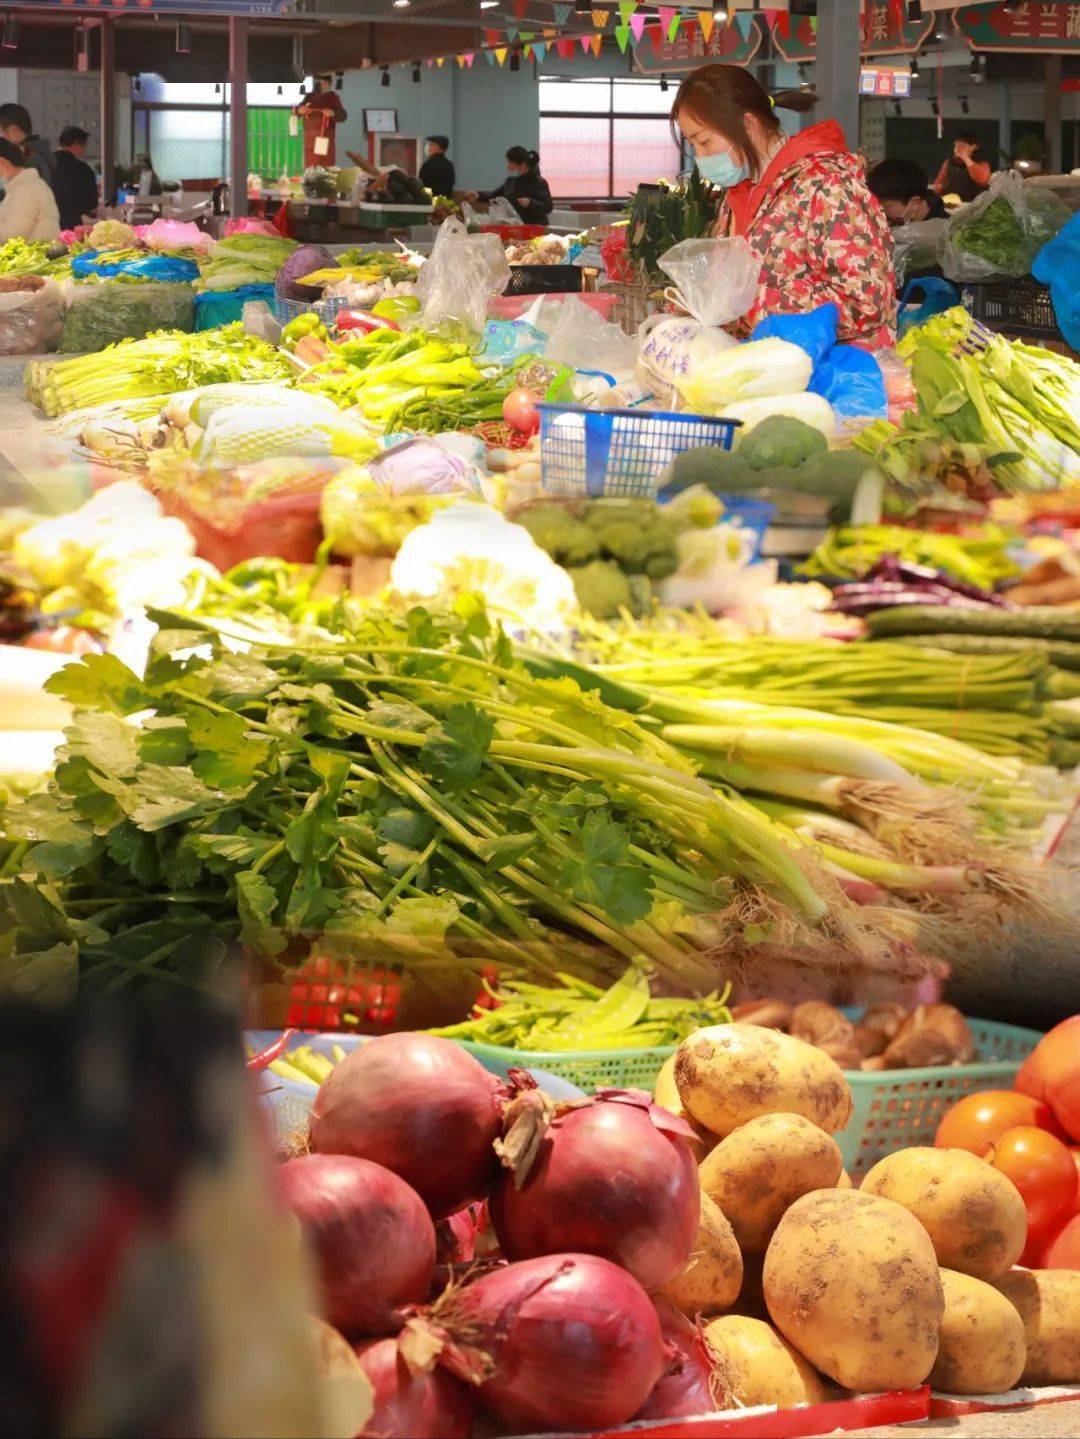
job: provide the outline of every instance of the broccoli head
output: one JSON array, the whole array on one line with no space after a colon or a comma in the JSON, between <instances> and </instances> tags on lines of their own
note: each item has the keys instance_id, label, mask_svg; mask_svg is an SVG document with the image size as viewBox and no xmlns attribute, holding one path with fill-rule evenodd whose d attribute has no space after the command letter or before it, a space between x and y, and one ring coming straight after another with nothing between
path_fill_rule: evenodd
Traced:
<instances>
[{"instance_id":1,"label":"broccoli head","mask_svg":"<svg viewBox=\"0 0 1080 1439\"><path fill-rule=\"evenodd\" d=\"M743 439L739 447L739 455L752 470L759 471L797 466L828 448L828 442L821 432L803 421L787 415L773 415L760 422Z\"/></svg>"},{"instance_id":2,"label":"broccoli head","mask_svg":"<svg viewBox=\"0 0 1080 1439\"><path fill-rule=\"evenodd\" d=\"M667 496L675 495L693 486L704 486L716 494L742 493L757 484L756 477L740 452L734 453L715 446L706 446L682 452L672 460L660 481L660 490Z\"/></svg>"},{"instance_id":3,"label":"broccoli head","mask_svg":"<svg viewBox=\"0 0 1080 1439\"><path fill-rule=\"evenodd\" d=\"M537 545L558 563L567 566L583 565L599 554L599 544L591 528L571 514L564 505L537 505L523 511L517 521L527 530Z\"/></svg>"},{"instance_id":4,"label":"broccoli head","mask_svg":"<svg viewBox=\"0 0 1080 1439\"><path fill-rule=\"evenodd\" d=\"M568 568L580 608L597 619L614 619L621 610L632 609L633 593L628 576L611 560L596 559L585 565Z\"/></svg>"},{"instance_id":5,"label":"broccoli head","mask_svg":"<svg viewBox=\"0 0 1080 1439\"><path fill-rule=\"evenodd\" d=\"M661 508L648 499L619 501L598 501L591 506L585 519L598 541L601 554L617 562L629 574L647 574L655 578L665 577L677 568L675 537L678 527L669 522Z\"/></svg>"}]
</instances>

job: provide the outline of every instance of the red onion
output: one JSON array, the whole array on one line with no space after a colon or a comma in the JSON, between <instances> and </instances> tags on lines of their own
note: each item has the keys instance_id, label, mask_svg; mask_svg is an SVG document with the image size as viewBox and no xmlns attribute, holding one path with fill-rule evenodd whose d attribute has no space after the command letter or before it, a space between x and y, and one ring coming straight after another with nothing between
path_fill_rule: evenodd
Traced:
<instances>
[{"instance_id":1,"label":"red onion","mask_svg":"<svg viewBox=\"0 0 1080 1439\"><path fill-rule=\"evenodd\" d=\"M439 1366L427 1371L411 1368L402 1355L395 1339L387 1338L357 1346L356 1354L374 1389L374 1410L362 1433L372 1439L467 1439L472 1432L475 1410L473 1395L468 1386Z\"/></svg>"},{"instance_id":2,"label":"red onion","mask_svg":"<svg viewBox=\"0 0 1080 1439\"><path fill-rule=\"evenodd\" d=\"M501 1112L508 1090L473 1057L451 1041L417 1032L383 1036L361 1045L339 1063L317 1092L311 1117L310 1142L316 1152L354 1155L381 1164L407 1181L425 1201L434 1219L444 1218L484 1195L495 1178L497 1159L492 1145L501 1131Z\"/></svg>"},{"instance_id":3,"label":"red onion","mask_svg":"<svg viewBox=\"0 0 1080 1439\"><path fill-rule=\"evenodd\" d=\"M698 1232L700 1217L700 1187L688 1124L652 1102L642 1091L599 1091L592 1102L558 1109L522 1182L521 1172L503 1174L488 1200L493 1224L504 1255L513 1260L566 1251L592 1253L624 1266L647 1290L662 1286L685 1268Z\"/></svg>"},{"instance_id":4,"label":"red onion","mask_svg":"<svg viewBox=\"0 0 1080 1439\"><path fill-rule=\"evenodd\" d=\"M297 1217L315 1255L321 1282L326 1321L349 1336L389 1334L400 1328L399 1308L425 1300L434 1270L435 1228L419 1196L400 1178L376 1163L348 1156L306 1155L286 1161L279 1170L284 1200Z\"/></svg>"},{"instance_id":5,"label":"red onion","mask_svg":"<svg viewBox=\"0 0 1080 1439\"><path fill-rule=\"evenodd\" d=\"M595 1255L561 1254L530 1260L493 1271L434 1305L426 1322L445 1342L441 1362L465 1380L480 1381L479 1398L505 1431L513 1433L603 1429L625 1423L640 1409L663 1371L667 1359L657 1313L644 1290L626 1271Z\"/></svg>"},{"instance_id":6,"label":"red onion","mask_svg":"<svg viewBox=\"0 0 1080 1439\"><path fill-rule=\"evenodd\" d=\"M714 1365L708 1348L700 1332L690 1319L661 1297L654 1296L653 1300L660 1322L662 1334L669 1347L670 1367L657 1383L644 1406L635 1417L639 1421L689 1416L716 1412L717 1406L713 1375Z\"/></svg>"}]
</instances>

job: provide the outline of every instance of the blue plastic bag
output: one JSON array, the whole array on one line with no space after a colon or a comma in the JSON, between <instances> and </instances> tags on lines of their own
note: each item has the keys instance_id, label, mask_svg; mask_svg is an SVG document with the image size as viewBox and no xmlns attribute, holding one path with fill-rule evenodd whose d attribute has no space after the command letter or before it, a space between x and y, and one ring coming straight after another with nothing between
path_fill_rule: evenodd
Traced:
<instances>
[{"instance_id":1,"label":"blue plastic bag","mask_svg":"<svg viewBox=\"0 0 1080 1439\"><path fill-rule=\"evenodd\" d=\"M231 290L203 292L195 296L195 331L199 332L223 326L242 319L244 304L249 301L264 301L269 304L273 299L275 291L273 284L249 284Z\"/></svg>"},{"instance_id":2,"label":"blue plastic bag","mask_svg":"<svg viewBox=\"0 0 1080 1439\"><path fill-rule=\"evenodd\" d=\"M1076 214L1057 235L1043 246L1032 264L1031 273L1040 283L1049 286L1056 319L1064 339L1075 350L1080 350L1080 214Z\"/></svg>"},{"instance_id":3,"label":"blue plastic bag","mask_svg":"<svg viewBox=\"0 0 1080 1439\"><path fill-rule=\"evenodd\" d=\"M913 278L907 283L899 299L897 322L897 333L900 338L911 328L921 324L935 315L955 307L962 302L958 288L946 280L931 276ZM921 293L922 304L916 303Z\"/></svg>"},{"instance_id":4,"label":"blue plastic bag","mask_svg":"<svg viewBox=\"0 0 1080 1439\"><path fill-rule=\"evenodd\" d=\"M507 321L490 319L485 326L483 354L485 359L507 363L524 354L542 354L548 337L533 325L521 320Z\"/></svg>"},{"instance_id":5,"label":"blue plastic bag","mask_svg":"<svg viewBox=\"0 0 1080 1439\"><path fill-rule=\"evenodd\" d=\"M889 410L883 373L873 354L856 346L836 344L815 369L808 390L825 398L839 415L850 418L885 418Z\"/></svg>"},{"instance_id":6,"label":"blue plastic bag","mask_svg":"<svg viewBox=\"0 0 1080 1439\"><path fill-rule=\"evenodd\" d=\"M159 255L146 255L134 260L126 260L114 263L100 261L99 257L102 252L86 251L72 259L71 266L73 277L80 278L94 276L102 278L110 278L122 275L145 280L169 283L189 283L198 278L198 266L192 261L178 257Z\"/></svg>"},{"instance_id":7,"label":"blue plastic bag","mask_svg":"<svg viewBox=\"0 0 1080 1439\"><path fill-rule=\"evenodd\" d=\"M797 345L807 353L816 368L836 343L839 320L839 309L834 303L829 302L807 312L776 315L765 318L754 327L750 337L754 341L767 338L778 338Z\"/></svg>"}]
</instances>

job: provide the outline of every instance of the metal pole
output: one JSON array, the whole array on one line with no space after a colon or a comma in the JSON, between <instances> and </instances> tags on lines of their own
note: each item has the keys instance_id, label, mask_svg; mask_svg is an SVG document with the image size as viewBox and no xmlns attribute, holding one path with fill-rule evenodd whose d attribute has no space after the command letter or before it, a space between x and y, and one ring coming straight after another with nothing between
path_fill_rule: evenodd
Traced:
<instances>
[{"instance_id":1,"label":"metal pole","mask_svg":"<svg viewBox=\"0 0 1080 1439\"><path fill-rule=\"evenodd\" d=\"M842 125L849 147L856 149L859 143L859 84L861 20L859 0L818 0L816 81L821 100L819 115L836 120Z\"/></svg>"},{"instance_id":2,"label":"metal pole","mask_svg":"<svg viewBox=\"0 0 1080 1439\"><path fill-rule=\"evenodd\" d=\"M248 68L248 19L243 17L231 16L229 20L229 78L231 91L230 170L230 199L232 217L239 218L248 214L247 186L247 143L248 137L246 91Z\"/></svg>"},{"instance_id":3,"label":"metal pole","mask_svg":"<svg viewBox=\"0 0 1080 1439\"><path fill-rule=\"evenodd\" d=\"M104 16L100 20L100 82L99 89L102 186L102 200L105 205L112 205L115 201L116 113L115 82L115 40L113 22Z\"/></svg>"},{"instance_id":4,"label":"metal pole","mask_svg":"<svg viewBox=\"0 0 1080 1439\"><path fill-rule=\"evenodd\" d=\"M1044 119L1045 135L1045 160L1047 173L1058 174L1062 172L1062 58L1059 54L1046 57L1045 66Z\"/></svg>"}]
</instances>

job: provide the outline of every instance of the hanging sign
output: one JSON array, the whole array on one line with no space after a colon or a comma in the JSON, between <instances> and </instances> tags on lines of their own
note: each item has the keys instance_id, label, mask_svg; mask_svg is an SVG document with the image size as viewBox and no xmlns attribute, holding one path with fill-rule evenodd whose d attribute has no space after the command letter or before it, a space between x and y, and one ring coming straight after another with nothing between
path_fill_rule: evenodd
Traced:
<instances>
[{"instance_id":1,"label":"hanging sign","mask_svg":"<svg viewBox=\"0 0 1080 1439\"><path fill-rule=\"evenodd\" d=\"M1010 8L1002 4L969 6L956 11L957 27L974 50L1003 51L1018 53L1074 53L1080 50L1080 3L1022 3Z\"/></svg>"},{"instance_id":2,"label":"hanging sign","mask_svg":"<svg viewBox=\"0 0 1080 1439\"><path fill-rule=\"evenodd\" d=\"M901 98L911 95L912 76L908 68L897 69L876 67L863 67L860 71L859 92L861 96Z\"/></svg>"},{"instance_id":3,"label":"hanging sign","mask_svg":"<svg viewBox=\"0 0 1080 1439\"><path fill-rule=\"evenodd\" d=\"M9 5L5 0L5 9L90 12L98 15L123 11L134 12L150 11L160 14L175 14L195 19L202 15L249 17L274 17L294 14L297 9L296 0L12 0Z\"/></svg>"},{"instance_id":4,"label":"hanging sign","mask_svg":"<svg viewBox=\"0 0 1080 1439\"><path fill-rule=\"evenodd\" d=\"M934 29L936 23L930 14L917 21L909 21L897 17L894 7L885 2L871 6L860 52L865 56L900 54L915 54ZM772 34L775 46L786 61L798 63L815 59L817 51L816 18L807 16L796 16L785 11L778 14Z\"/></svg>"},{"instance_id":5,"label":"hanging sign","mask_svg":"<svg viewBox=\"0 0 1080 1439\"><path fill-rule=\"evenodd\" d=\"M747 65L752 61L761 45L762 31L755 22L744 35L741 28L733 23L722 27L717 21L706 41L701 27L695 25L689 34L684 28L673 40L664 39L654 48L639 45L635 55L638 71L651 74L667 71L691 70L706 60L716 60L739 65Z\"/></svg>"}]
</instances>

